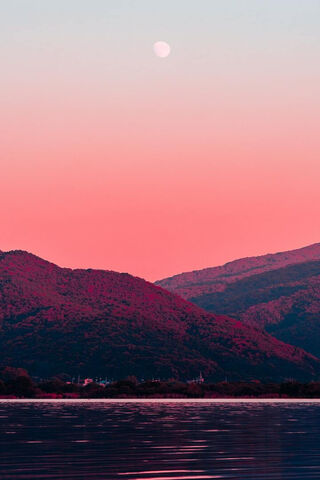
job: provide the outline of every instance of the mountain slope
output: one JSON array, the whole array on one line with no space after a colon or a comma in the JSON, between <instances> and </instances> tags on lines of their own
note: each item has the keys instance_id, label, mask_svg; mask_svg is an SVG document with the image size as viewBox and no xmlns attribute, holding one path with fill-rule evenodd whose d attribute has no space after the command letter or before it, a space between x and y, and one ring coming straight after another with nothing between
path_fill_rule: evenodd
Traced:
<instances>
[{"instance_id":1,"label":"mountain slope","mask_svg":"<svg viewBox=\"0 0 320 480\"><path fill-rule=\"evenodd\" d=\"M0 334L1 364L24 367L34 374L45 376L64 372L74 375L107 375L113 377L121 377L132 374L147 378L152 376L190 378L202 370L207 379L220 380L226 375L235 379L257 378L279 380L289 377L304 379L314 378L319 372L319 360L299 349L282 343L265 333L224 316L212 315L176 296L143 280L129 275L109 271L64 269L22 251L0 253Z\"/></svg>"},{"instance_id":2,"label":"mountain slope","mask_svg":"<svg viewBox=\"0 0 320 480\"><path fill-rule=\"evenodd\" d=\"M210 284L210 292L205 285L201 292L200 284L197 285L198 291L194 286L188 290L188 298L197 305L209 311L222 312L249 325L264 329L281 340L303 348L317 356L320 356L320 260L304 261L313 257L318 258L318 244L299 251L275 255L275 261L269 258L269 263L265 262L263 267L265 271L258 273L256 267L251 275L243 270L241 275L235 275L230 278L225 277L224 282L220 281L218 289L216 283ZM283 259L290 260L291 264L283 266ZM181 291L182 280L180 277L180 286L176 290ZM274 265L281 264L281 268L274 269ZM263 257L255 264L263 263ZM255 258L251 263L255 262Z\"/></svg>"},{"instance_id":3,"label":"mountain slope","mask_svg":"<svg viewBox=\"0 0 320 480\"><path fill-rule=\"evenodd\" d=\"M221 266L179 274L172 277L157 281L155 284L179 295L186 299L196 298L201 295L207 294L224 290L228 284L232 283L246 277L292 265L320 259L320 243L319 243L300 249L255 257L249 257L233 261Z\"/></svg>"}]
</instances>

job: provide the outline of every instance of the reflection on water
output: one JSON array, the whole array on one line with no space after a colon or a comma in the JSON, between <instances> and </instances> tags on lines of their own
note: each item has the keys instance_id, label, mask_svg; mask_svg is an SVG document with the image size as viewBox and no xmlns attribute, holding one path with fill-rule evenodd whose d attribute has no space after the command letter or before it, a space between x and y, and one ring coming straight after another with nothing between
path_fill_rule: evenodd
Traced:
<instances>
[{"instance_id":1,"label":"reflection on water","mask_svg":"<svg viewBox=\"0 0 320 480\"><path fill-rule=\"evenodd\" d=\"M267 480L297 480L320 479L320 404L271 404L230 403L226 404L204 403L112 403L108 402L80 403L22 403L6 402L0 404L0 480L13 479L61 479L176 480L218 479Z\"/></svg>"}]
</instances>

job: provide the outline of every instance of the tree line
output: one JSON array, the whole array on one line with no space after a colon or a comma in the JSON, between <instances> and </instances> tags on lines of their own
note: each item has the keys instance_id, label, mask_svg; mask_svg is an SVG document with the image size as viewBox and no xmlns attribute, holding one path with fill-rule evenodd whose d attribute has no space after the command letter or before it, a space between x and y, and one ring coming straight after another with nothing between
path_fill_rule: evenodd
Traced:
<instances>
[{"instance_id":1,"label":"tree line","mask_svg":"<svg viewBox=\"0 0 320 480\"><path fill-rule=\"evenodd\" d=\"M200 383L191 382L187 383L172 379L164 381L154 380L147 380L140 382L134 377L130 377L103 385L93 381L85 385L66 380L58 376L45 380L38 380L32 379L26 370L20 368L6 367L0 371L0 398L92 398L320 398L320 382L302 383L292 380L281 383L263 383L257 380L249 382L240 381L211 383Z\"/></svg>"}]
</instances>

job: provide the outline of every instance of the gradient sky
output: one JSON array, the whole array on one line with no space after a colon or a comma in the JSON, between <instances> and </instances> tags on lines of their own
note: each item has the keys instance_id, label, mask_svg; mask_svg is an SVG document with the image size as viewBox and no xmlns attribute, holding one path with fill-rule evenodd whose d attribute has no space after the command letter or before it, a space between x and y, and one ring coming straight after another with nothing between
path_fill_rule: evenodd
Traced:
<instances>
[{"instance_id":1,"label":"gradient sky","mask_svg":"<svg viewBox=\"0 0 320 480\"><path fill-rule=\"evenodd\" d=\"M25 249L63 266L101 268L127 272L153 280L185 271L216 265L240 257L294 248L320 241L320 0L0 0L0 53L1 63L0 88L0 211L1 215L0 250ZM166 40L172 47L172 54L165 59L155 57L152 47L156 40Z\"/></svg>"}]
</instances>

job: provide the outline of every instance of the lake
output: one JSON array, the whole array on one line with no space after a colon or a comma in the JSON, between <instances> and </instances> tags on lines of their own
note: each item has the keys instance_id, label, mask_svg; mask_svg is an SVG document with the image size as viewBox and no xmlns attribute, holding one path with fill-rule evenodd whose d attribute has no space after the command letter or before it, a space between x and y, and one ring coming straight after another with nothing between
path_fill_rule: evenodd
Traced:
<instances>
[{"instance_id":1,"label":"lake","mask_svg":"<svg viewBox=\"0 0 320 480\"><path fill-rule=\"evenodd\" d=\"M196 401L149 401L23 401L1 400L0 405L0 480L70 479L167 480L230 479L252 480L294 480L320 479L320 403L309 401L210 401L206 400Z\"/></svg>"}]
</instances>

